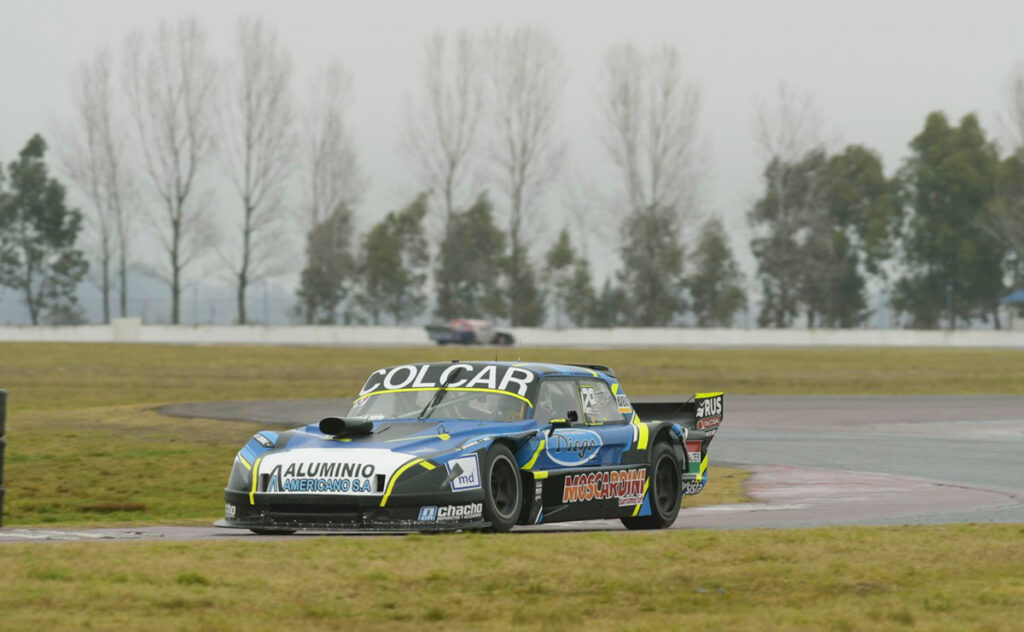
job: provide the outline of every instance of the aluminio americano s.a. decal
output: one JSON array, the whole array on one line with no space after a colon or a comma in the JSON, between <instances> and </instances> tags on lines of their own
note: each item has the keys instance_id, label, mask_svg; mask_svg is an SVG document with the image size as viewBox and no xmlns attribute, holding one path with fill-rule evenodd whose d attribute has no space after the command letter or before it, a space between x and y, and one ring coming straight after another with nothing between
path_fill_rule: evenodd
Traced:
<instances>
[{"instance_id":1,"label":"aluminio americano s.a. decal","mask_svg":"<svg viewBox=\"0 0 1024 632\"><path fill-rule=\"evenodd\" d=\"M315 493L364 495L382 493L378 483L381 474L386 481L398 467L413 457L406 453L378 450L358 449L342 452L329 449L310 449L297 452L271 453L262 459L258 473L263 480L257 491L271 493Z\"/></svg>"}]
</instances>

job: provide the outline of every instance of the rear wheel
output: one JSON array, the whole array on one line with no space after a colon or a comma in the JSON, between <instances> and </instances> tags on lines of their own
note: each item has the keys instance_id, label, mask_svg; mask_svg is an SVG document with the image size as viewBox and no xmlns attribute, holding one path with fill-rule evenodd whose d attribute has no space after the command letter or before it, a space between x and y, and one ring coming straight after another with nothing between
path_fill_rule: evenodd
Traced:
<instances>
[{"instance_id":1,"label":"rear wheel","mask_svg":"<svg viewBox=\"0 0 1024 632\"><path fill-rule=\"evenodd\" d=\"M664 529L674 523L680 510L681 500L681 472L679 462L672 447L668 443L660 442L654 446L649 477L649 500L652 514L648 516L625 517L620 520L629 529Z\"/></svg>"},{"instance_id":2,"label":"rear wheel","mask_svg":"<svg viewBox=\"0 0 1024 632\"><path fill-rule=\"evenodd\" d=\"M483 477L484 495L483 518L492 524L488 530L495 532L508 532L516 523L522 508L522 484L517 464L511 450L503 444L494 444L486 455Z\"/></svg>"}]
</instances>

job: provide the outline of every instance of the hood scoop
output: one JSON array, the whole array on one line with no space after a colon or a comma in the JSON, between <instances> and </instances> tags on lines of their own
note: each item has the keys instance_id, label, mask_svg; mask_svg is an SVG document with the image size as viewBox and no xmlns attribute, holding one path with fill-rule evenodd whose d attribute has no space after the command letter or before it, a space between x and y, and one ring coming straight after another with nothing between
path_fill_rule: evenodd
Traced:
<instances>
[{"instance_id":1,"label":"hood scoop","mask_svg":"<svg viewBox=\"0 0 1024 632\"><path fill-rule=\"evenodd\" d=\"M344 437L363 436L371 434L373 427L373 422L366 419L331 417L326 417L319 422L319 428L322 433L337 437Z\"/></svg>"}]
</instances>

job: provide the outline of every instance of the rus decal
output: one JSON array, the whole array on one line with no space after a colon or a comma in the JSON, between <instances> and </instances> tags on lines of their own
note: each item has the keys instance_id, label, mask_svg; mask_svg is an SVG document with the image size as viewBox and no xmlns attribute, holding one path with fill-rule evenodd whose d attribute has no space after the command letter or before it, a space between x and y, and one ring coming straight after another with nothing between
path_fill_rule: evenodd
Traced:
<instances>
[{"instance_id":1,"label":"rus decal","mask_svg":"<svg viewBox=\"0 0 1024 632\"><path fill-rule=\"evenodd\" d=\"M646 468L633 469L570 475L564 476L563 503L618 499L619 507L639 505L643 502Z\"/></svg>"}]
</instances>

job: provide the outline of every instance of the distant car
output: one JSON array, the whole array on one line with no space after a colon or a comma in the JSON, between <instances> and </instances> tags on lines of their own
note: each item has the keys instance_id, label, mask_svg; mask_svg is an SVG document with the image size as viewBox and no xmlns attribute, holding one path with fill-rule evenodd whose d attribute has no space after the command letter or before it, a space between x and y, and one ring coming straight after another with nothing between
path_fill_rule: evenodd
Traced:
<instances>
[{"instance_id":1,"label":"distant car","mask_svg":"<svg viewBox=\"0 0 1024 632\"><path fill-rule=\"evenodd\" d=\"M444 323L427 325L426 329L429 337L440 345L451 344L461 344L465 345L478 344L488 344L505 346L514 344L514 338L510 332L496 331L492 323L485 320L463 319L455 319Z\"/></svg>"},{"instance_id":2,"label":"distant car","mask_svg":"<svg viewBox=\"0 0 1024 632\"><path fill-rule=\"evenodd\" d=\"M285 432L259 431L235 457L225 495L225 517L217 526L247 529L263 534L293 533L298 530L332 530L435 531L463 529L510 530L513 526L616 517L629 529L664 529L676 520L683 496L701 493L707 482L708 448L723 418L723 393L699 393L685 401L632 404L609 367L531 363L457 362L408 364L373 371L346 414Z\"/></svg>"}]
</instances>

